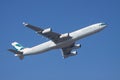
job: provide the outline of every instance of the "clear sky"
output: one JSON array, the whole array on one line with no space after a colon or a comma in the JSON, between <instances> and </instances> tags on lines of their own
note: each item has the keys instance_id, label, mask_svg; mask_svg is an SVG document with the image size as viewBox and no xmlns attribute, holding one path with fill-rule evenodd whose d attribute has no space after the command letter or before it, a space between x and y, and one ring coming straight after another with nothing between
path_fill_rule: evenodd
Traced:
<instances>
[{"instance_id":1,"label":"clear sky","mask_svg":"<svg viewBox=\"0 0 120 80\"><path fill-rule=\"evenodd\" d=\"M0 74L0 80L120 80L120 0L0 0L0 38ZM61 52L60 50L54 50L47 52L43 54L31 56L26 56L24 60L20 60L11 53L7 51L7 49L12 48L11 44L13 41L17 41L25 47L31 47L46 41L48 41L49 40L45 38L41 36L40 36L33 31L29 29L24 27L21 22L27 22L40 27L45 28L51 27L54 31L61 33L63 33L70 32L95 23L101 22L105 22L108 26L107 28L100 32L96 34L83 39L78 41L77 43L83 44L81 48L77 50L79 54L77 56L68 58L69 59L62 59Z\"/></svg>"}]
</instances>

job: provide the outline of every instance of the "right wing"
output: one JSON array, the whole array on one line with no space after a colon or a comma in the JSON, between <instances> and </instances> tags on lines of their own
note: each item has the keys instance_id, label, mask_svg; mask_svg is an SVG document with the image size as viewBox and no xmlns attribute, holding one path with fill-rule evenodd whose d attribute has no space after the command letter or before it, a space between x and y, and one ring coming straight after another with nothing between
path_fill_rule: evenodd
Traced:
<instances>
[{"instance_id":1,"label":"right wing","mask_svg":"<svg viewBox=\"0 0 120 80\"><path fill-rule=\"evenodd\" d=\"M77 51L73 51L72 53L72 48L74 45L74 43L69 46L64 48L62 48L62 56L65 58L72 56L73 56L77 55Z\"/></svg>"},{"instance_id":2,"label":"right wing","mask_svg":"<svg viewBox=\"0 0 120 80\"><path fill-rule=\"evenodd\" d=\"M25 26L35 31L39 34L44 36L45 37L46 37L56 43L69 39L71 37L67 34L64 34L66 36L63 36L63 34L60 34L55 32L53 32L51 28L45 29L40 28L27 23L23 23L24 25Z\"/></svg>"},{"instance_id":3,"label":"right wing","mask_svg":"<svg viewBox=\"0 0 120 80\"><path fill-rule=\"evenodd\" d=\"M69 56L71 53L71 49L69 48L62 48L62 54L63 58L65 58L69 57Z\"/></svg>"}]
</instances>

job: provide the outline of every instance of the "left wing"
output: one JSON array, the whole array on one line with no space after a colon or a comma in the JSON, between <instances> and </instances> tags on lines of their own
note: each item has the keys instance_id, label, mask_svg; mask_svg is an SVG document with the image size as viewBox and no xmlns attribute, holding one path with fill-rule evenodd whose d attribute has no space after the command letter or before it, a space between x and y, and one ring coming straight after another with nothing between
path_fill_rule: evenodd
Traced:
<instances>
[{"instance_id":1,"label":"left wing","mask_svg":"<svg viewBox=\"0 0 120 80\"><path fill-rule=\"evenodd\" d=\"M59 33L52 32L51 28L45 29L40 28L27 23L23 23L24 25L25 26L35 31L36 31L36 33L40 34L50 39L55 42L57 42L60 35Z\"/></svg>"},{"instance_id":2,"label":"left wing","mask_svg":"<svg viewBox=\"0 0 120 80\"><path fill-rule=\"evenodd\" d=\"M27 23L23 23L24 25L25 26L35 31L39 34L44 36L45 37L46 37L56 43L66 40L70 38L71 38L68 33L64 34L60 34L55 32L53 32L51 28L43 29L32 25Z\"/></svg>"}]
</instances>

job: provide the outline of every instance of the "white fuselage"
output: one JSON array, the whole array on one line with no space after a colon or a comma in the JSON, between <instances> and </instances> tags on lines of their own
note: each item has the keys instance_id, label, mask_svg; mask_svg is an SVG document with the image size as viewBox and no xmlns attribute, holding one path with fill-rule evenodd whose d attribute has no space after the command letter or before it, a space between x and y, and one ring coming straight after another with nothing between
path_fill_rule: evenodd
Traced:
<instances>
[{"instance_id":1,"label":"white fuselage","mask_svg":"<svg viewBox=\"0 0 120 80\"><path fill-rule=\"evenodd\" d=\"M55 43L51 40L44 43L38 45L31 48L27 48L23 50L23 55L31 55L41 53L54 49L63 48L70 45L76 41L90 35L100 31L106 27L107 26L102 23L96 23L98 24L94 24L84 28L78 30L73 32L69 33L69 35L71 38L62 42L55 44L57 43Z\"/></svg>"}]
</instances>

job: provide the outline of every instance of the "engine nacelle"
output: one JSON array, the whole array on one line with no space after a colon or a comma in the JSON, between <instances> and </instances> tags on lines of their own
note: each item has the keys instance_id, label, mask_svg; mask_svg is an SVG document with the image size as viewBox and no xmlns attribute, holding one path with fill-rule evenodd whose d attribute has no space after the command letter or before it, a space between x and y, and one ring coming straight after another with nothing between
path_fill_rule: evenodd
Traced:
<instances>
[{"instance_id":1,"label":"engine nacelle","mask_svg":"<svg viewBox=\"0 0 120 80\"><path fill-rule=\"evenodd\" d=\"M64 38L69 37L69 33L65 33L66 34L62 34L60 37L60 38Z\"/></svg>"},{"instance_id":2,"label":"engine nacelle","mask_svg":"<svg viewBox=\"0 0 120 80\"><path fill-rule=\"evenodd\" d=\"M44 29L42 32L42 34L48 33L52 31L52 29L50 28L46 28L48 29Z\"/></svg>"},{"instance_id":3,"label":"engine nacelle","mask_svg":"<svg viewBox=\"0 0 120 80\"><path fill-rule=\"evenodd\" d=\"M65 56L64 57L64 58L68 58L68 57L77 55L77 51L74 51L70 52L70 54Z\"/></svg>"},{"instance_id":4,"label":"engine nacelle","mask_svg":"<svg viewBox=\"0 0 120 80\"><path fill-rule=\"evenodd\" d=\"M73 56L77 55L77 51L72 51L71 54L71 56Z\"/></svg>"},{"instance_id":5,"label":"engine nacelle","mask_svg":"<svg viewBox=\"0 0 120 80\"><path fill-rule=\"evenodd\" d=\"M75 45L71 48L73 49L77 49L81 47L81 44L73 44Z\"/></svg>"}]
</instances>

